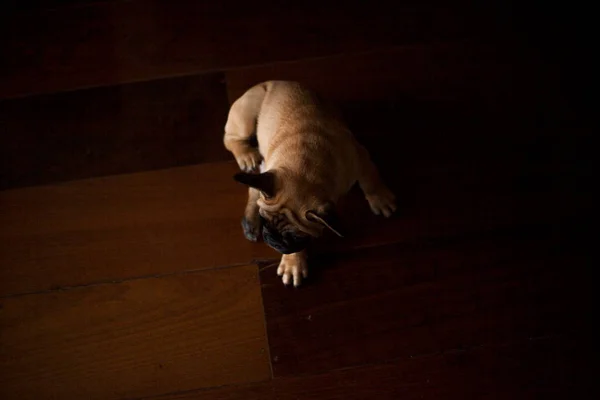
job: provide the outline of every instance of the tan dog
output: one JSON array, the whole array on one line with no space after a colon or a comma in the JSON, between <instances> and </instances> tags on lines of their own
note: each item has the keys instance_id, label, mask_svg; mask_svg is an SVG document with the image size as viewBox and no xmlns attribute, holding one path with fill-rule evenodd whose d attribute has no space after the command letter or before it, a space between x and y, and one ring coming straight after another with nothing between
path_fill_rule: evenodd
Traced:
<instances>
[{"instance_id":1,"label":"tan dog","mask_svg":"<svg viewBox=\"0 0 600 400\"><path fill-rule=\"evenodd\" d=\"M277 272L286 285L292 281L298 287L302 278L307 276L307 263L305 249L310 239L321 235L323 228L328 229L341 236L335 224L335 203L358 181L373 212L388 217L395 211L394 196L383 183L366 150L359 144L335 111L314 94L296 82L270 81L253 86L232 105L225 128L224 145L233 154L242 172L236 175L236 180L249 186L249 196L242 224L245 236L252 241L257 241L261 231L265 242L283 255ZM251 146L250 141L255 135L258 142L258 149ZM260 173L251 173L260 167Z\"/></svg>"}]
</instances>

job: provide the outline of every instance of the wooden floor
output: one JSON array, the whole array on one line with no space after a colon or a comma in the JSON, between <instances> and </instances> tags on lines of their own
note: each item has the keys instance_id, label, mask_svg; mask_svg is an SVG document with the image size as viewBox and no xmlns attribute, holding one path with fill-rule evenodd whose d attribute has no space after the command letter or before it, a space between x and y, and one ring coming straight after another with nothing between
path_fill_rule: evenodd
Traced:
<instances>
[{"instance_id":1,"label":"wooden floor","mask_svg":"<svg viewBox=\"0 0 600 400\"><path fill-rule=\"evenodd\" d=\"M560 69L512 35L499 40L498 28L471 9L441 9L432 1L391 14L351 9L342 17L326 7L315 15L298 5L292 17L284 10L228 12L219 6L150 0L86 2L49 0L16 7L0 27L1 68L0 99L0 399L244 399L556 399L592 397L592 271L590 223L591 208L591 132L565 93ZM311 246L309 279L300 289L286 288L275 274L278 255L264 244L246 242L239 225L247 191L231 179L237 167L221 143L228 105L253 84L266 79L299 79L339 104L356 136L369 148L386 181L399 198L399 212L388 221L372 215L356 187L339 206L347 238L327 237Z\"/></svg>"}]
</instances>

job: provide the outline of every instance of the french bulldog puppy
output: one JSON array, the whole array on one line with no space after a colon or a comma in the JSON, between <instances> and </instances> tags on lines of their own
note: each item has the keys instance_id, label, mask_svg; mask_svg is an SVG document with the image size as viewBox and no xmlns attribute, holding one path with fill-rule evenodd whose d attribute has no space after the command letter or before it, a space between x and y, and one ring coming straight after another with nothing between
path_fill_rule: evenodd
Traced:
<instances>
[{"instance_id":1,"label":"french bulldog puppy","mask_svg":"<svg viewBox=\"0 0 600 400\"><path fill-rule=\"evenodd\" d=\"M252 87L232 104L225 127L224 145L233 155L242 171L233 178L249 187L248 200L242 221L243 232L248 240L257 241L261 235L266 243L283 255L277 271L286 285L292 282L297 287L308 273L305 249L311 239L319 237L326 228L341 237L335 216L335 204L358 181L374 214L389 217L396 209L394 196L382 181L365 148L359 144L334 108L324 102L320 97L297 82L283 81L268 81ZM258 148L250 144L252 139L258 140Z\"/></svg>"}]
</instances>

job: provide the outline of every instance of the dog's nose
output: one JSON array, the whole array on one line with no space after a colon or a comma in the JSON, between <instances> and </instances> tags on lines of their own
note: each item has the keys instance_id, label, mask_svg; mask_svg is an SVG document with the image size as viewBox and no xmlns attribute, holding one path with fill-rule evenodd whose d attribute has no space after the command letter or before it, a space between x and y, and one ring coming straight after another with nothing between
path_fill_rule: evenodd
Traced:
<instances>
[{"instance_id":1,"label":"dog's nose","mask_svg":"<svg viewBox=\"0 0 600 400\"><path fill-rule=\"evenodd\" d=\"M283 254L289 254L297 252L304 249L307 241L303 240L297 240L301 239L290 233L286 233L282 235L278 232L271 231L265 226L263 229L263 238L266 243L271 247L277 251Z\"/></svg>"}]
</instances>

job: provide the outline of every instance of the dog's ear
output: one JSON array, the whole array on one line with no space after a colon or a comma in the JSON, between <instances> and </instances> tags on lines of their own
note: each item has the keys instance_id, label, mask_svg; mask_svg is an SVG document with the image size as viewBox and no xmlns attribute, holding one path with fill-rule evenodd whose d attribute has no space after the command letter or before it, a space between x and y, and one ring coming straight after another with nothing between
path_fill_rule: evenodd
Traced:
<instances>
[{"instance_id":1,"label":"dog's ear","mask_svg":"<svg viewBox=\"0 0 600 400\"><path fill-rule=\"evenodd\" d=\"M307 220L318 223L322 225L331 231L339 237L344 237L340 232L340 224L336 214L333 206L328 206L324 212L319 212L312 210L307 211L305 215Z\"/></svg>"},{"instance_id":2,"label":"dog's ear","mask_svg":"<svg viewBox=\"0 0 600 400\"><path fill-rule=\"evenodd\" d=\"M259 190L269 197L273 197L275 194L275 173L268 171L263 173L258 174L244 173L239 173L234 176L234 178L236 181L244 184Z\"/></svg>"}]
</instances>

